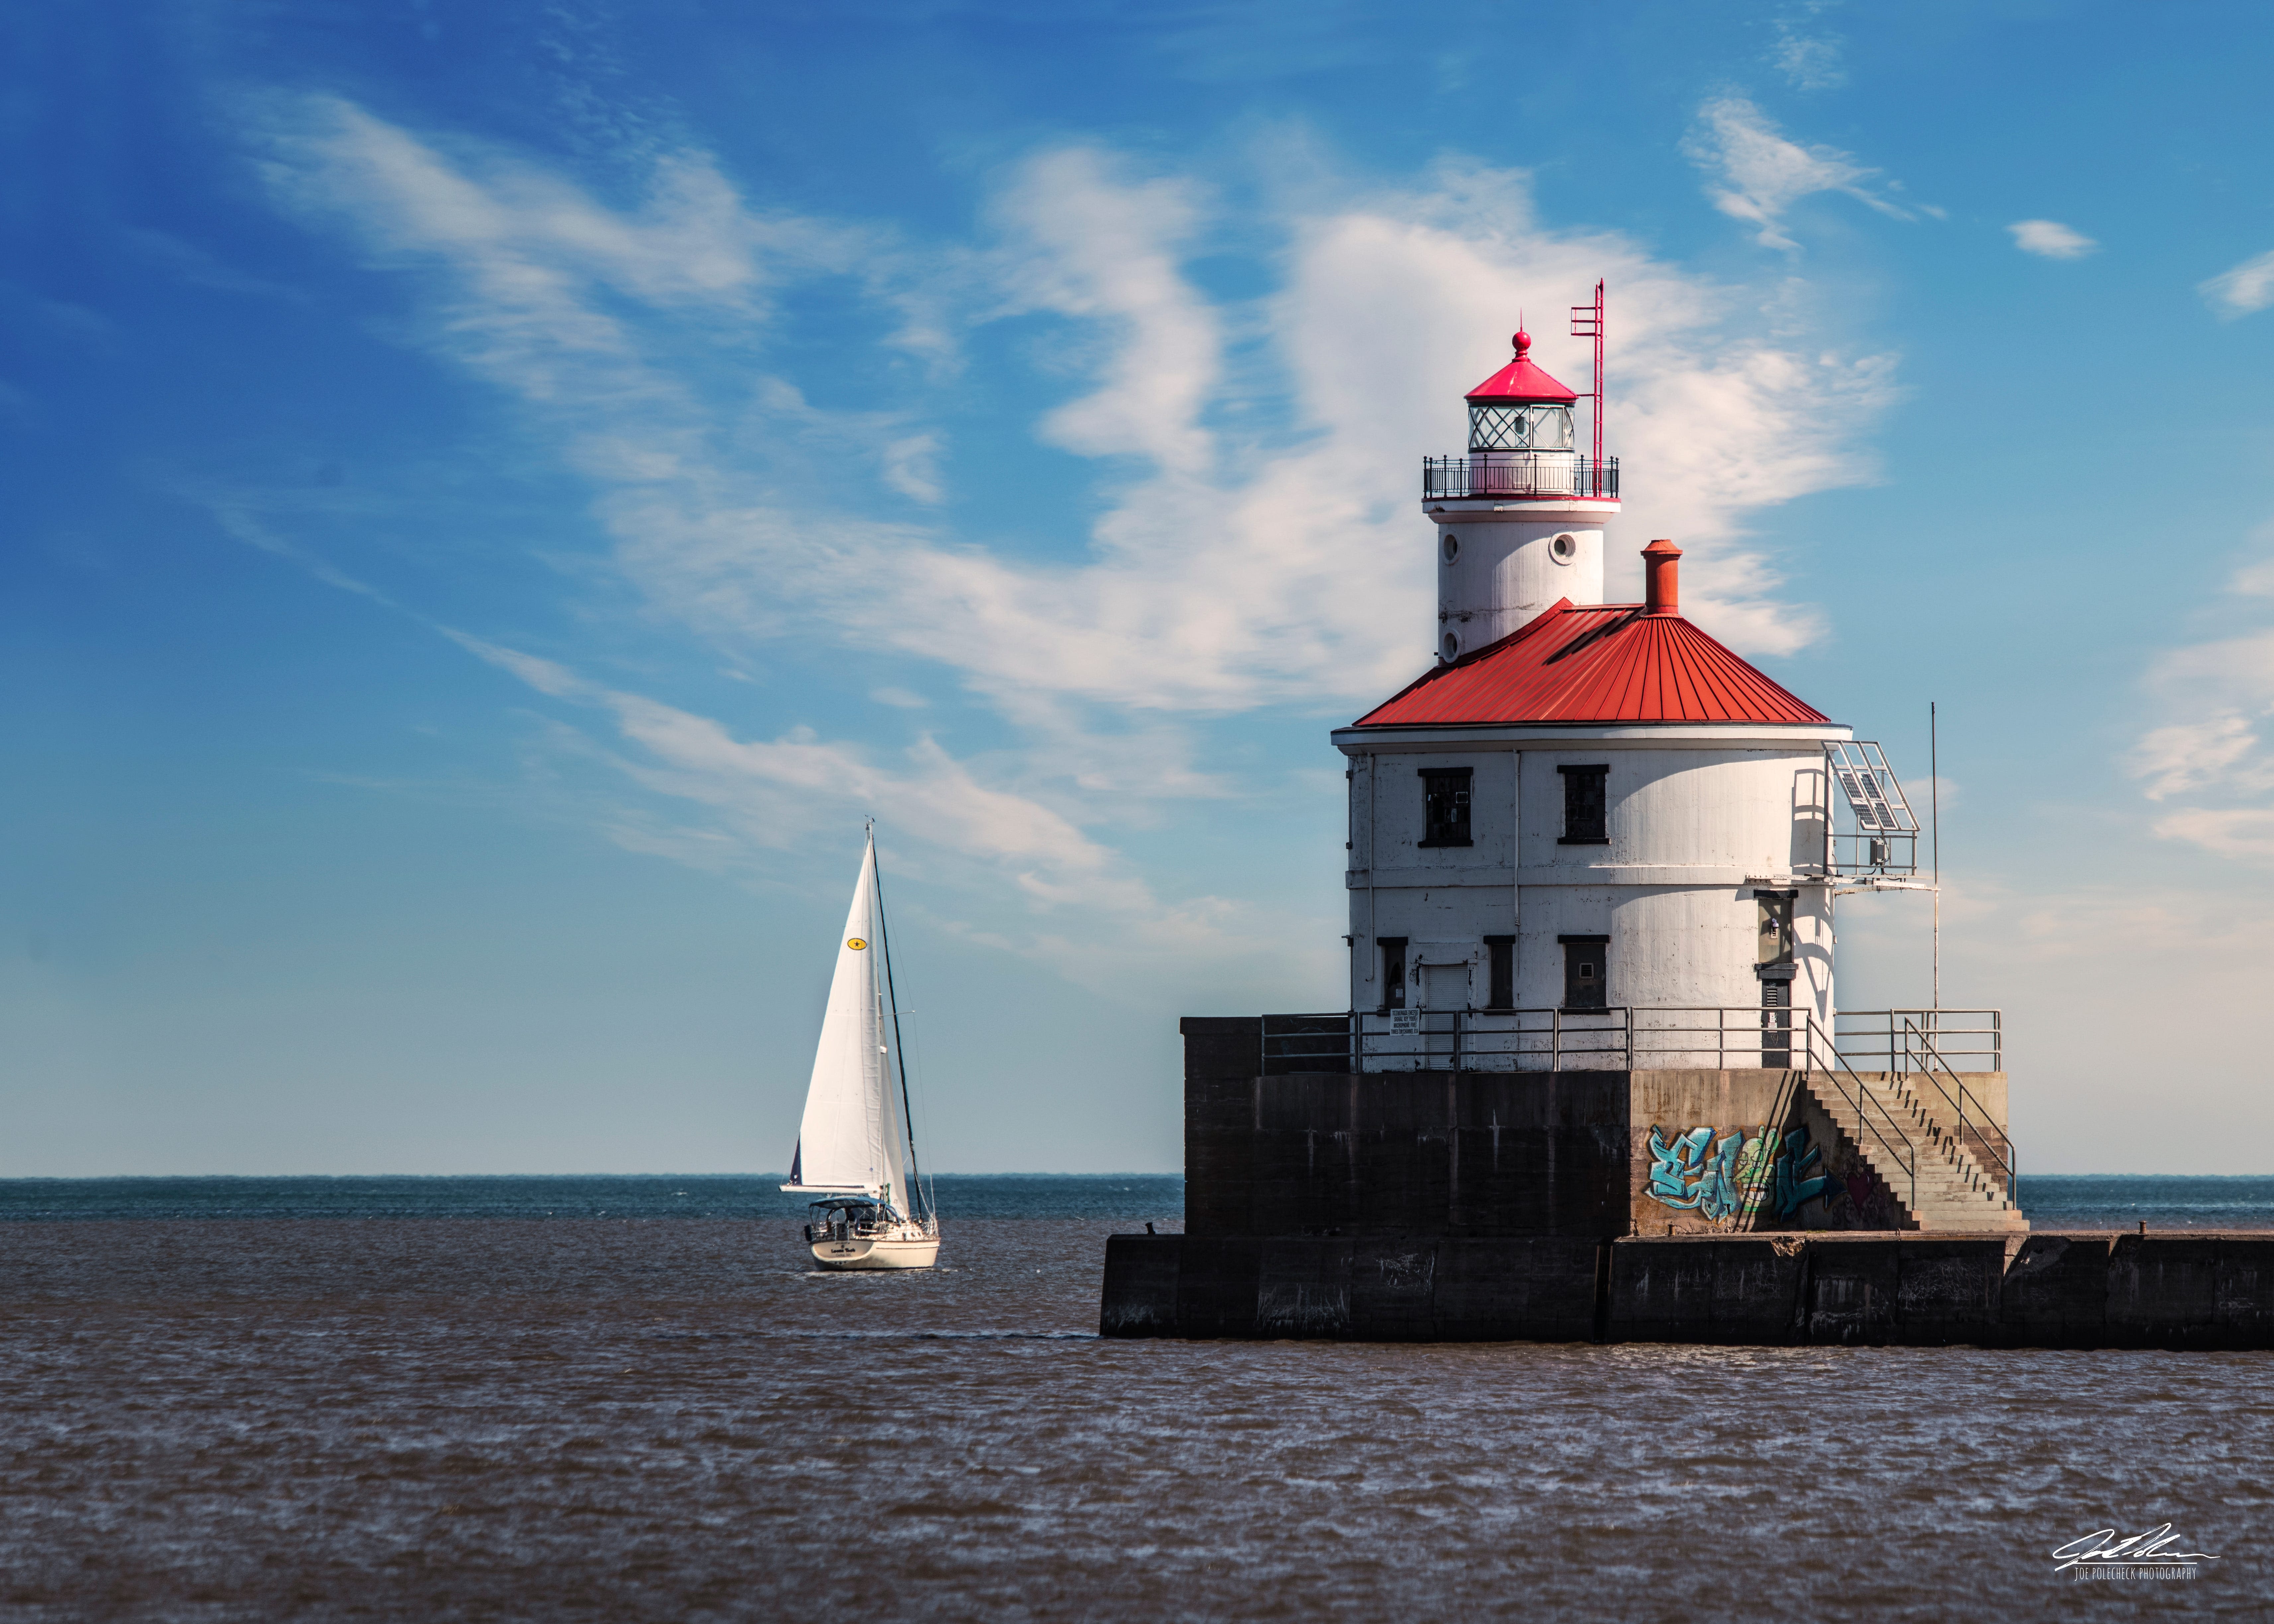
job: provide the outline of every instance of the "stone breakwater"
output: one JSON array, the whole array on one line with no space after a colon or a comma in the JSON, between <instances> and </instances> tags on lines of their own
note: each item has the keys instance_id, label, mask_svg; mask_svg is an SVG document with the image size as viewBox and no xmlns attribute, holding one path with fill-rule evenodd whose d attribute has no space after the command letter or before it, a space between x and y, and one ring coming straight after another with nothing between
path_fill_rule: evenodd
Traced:
<instances>
[{"instance_id":1,"label":"stone breakwater","mask_svg":"<svg viewBox=\"0 0 2274 1624\"><path fill-rule=\"evenodd\" d=\"M1320 1338L1381 1342L1493 1341L2202 1350L2274 1350L2274 1233L2046 1233L1991 1236L1841 1234L1498 1238L1118 1234L1108 1241L1100 1330L1105 1337Z\"/></svg>"}]
</instances>

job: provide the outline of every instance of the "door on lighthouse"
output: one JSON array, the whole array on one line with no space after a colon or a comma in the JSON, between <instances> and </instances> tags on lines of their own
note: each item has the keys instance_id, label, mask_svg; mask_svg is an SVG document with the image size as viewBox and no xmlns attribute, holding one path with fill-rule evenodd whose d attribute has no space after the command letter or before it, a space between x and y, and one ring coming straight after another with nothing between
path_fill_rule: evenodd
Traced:
<instances>
[{"instance_id":1,"label":"door on lighthouse","mask_svg":"<svg viewBox=\"0 0 2274 1624\"><path fill-rule=\"evenodd\" d=\"M1423 962L1419 967L1427 1051L1432 1056L1431 1065L1453 1065L1460 1046L1461 1015L1470 1005L1470 966L1465 959L1452 962Z\"/></svg>"},{"instance_id":2,"label":"door on lighthouse","mask_svg":"<svg viewBox=\"0 0 2274 1624\"><path fill-rule=\"evenodd\" d=\"M1608 1008L1608 936L1562 936L1558 938L1564 950L1566 977L1563 1009L1569 1011L1600 1011Z\"/></svg>"}]
</instances>

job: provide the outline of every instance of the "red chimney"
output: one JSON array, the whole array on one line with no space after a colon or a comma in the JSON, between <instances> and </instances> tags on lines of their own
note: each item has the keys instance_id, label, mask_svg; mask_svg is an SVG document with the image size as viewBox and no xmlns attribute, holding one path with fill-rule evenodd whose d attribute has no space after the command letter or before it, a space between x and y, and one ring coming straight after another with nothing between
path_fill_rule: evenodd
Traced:
<instances>
[{"instance_id":1,"label":"red chimney","mask_svg":"<svg viewBox=\"0 0 2274 1624\"><path fill-rule=\"evenodd\" d=\"M1652 615L1679 615L1678 562L1683 552L1667 538L1654 539L1642 553L1646 572L1645 613Z\"/></svg>"}]
</instances>

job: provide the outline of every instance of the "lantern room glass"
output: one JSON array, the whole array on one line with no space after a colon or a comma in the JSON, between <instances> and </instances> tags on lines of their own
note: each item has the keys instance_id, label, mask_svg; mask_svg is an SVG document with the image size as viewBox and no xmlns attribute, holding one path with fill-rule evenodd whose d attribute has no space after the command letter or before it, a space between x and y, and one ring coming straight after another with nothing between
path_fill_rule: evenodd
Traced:
<instances>
[{"instance_id":1,"label":"lantern room glass","mask_svg":"<svg viewBox=\"0 0 2274 1624\"><path fill-rule=\"evenodd\" d=\"M1571 408L1548 405L1471 404L1470 451L1571 451L1575 445L1574 420Z\"/></svg>"}]
</instances>

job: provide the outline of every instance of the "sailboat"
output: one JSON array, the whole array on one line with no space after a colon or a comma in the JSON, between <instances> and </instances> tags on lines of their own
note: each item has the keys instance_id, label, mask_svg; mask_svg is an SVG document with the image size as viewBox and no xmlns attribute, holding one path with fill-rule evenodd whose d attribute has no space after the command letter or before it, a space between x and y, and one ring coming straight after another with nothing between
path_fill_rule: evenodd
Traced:
<instances>
[{"instance_id":1,"label":"sailboat","mask_svg":"<svg viewBox=\"0 0 2274 1624\"><path fill-rule=\"evenodd\" d=\"M816 1262L827 1270L922 1269L935 1265L941 1240L936 1207L919 1176L872 822L854 896L842 932L788 1183L781 1190L816 1195L803 1234Z\"/></svg>"}]
</instances>

